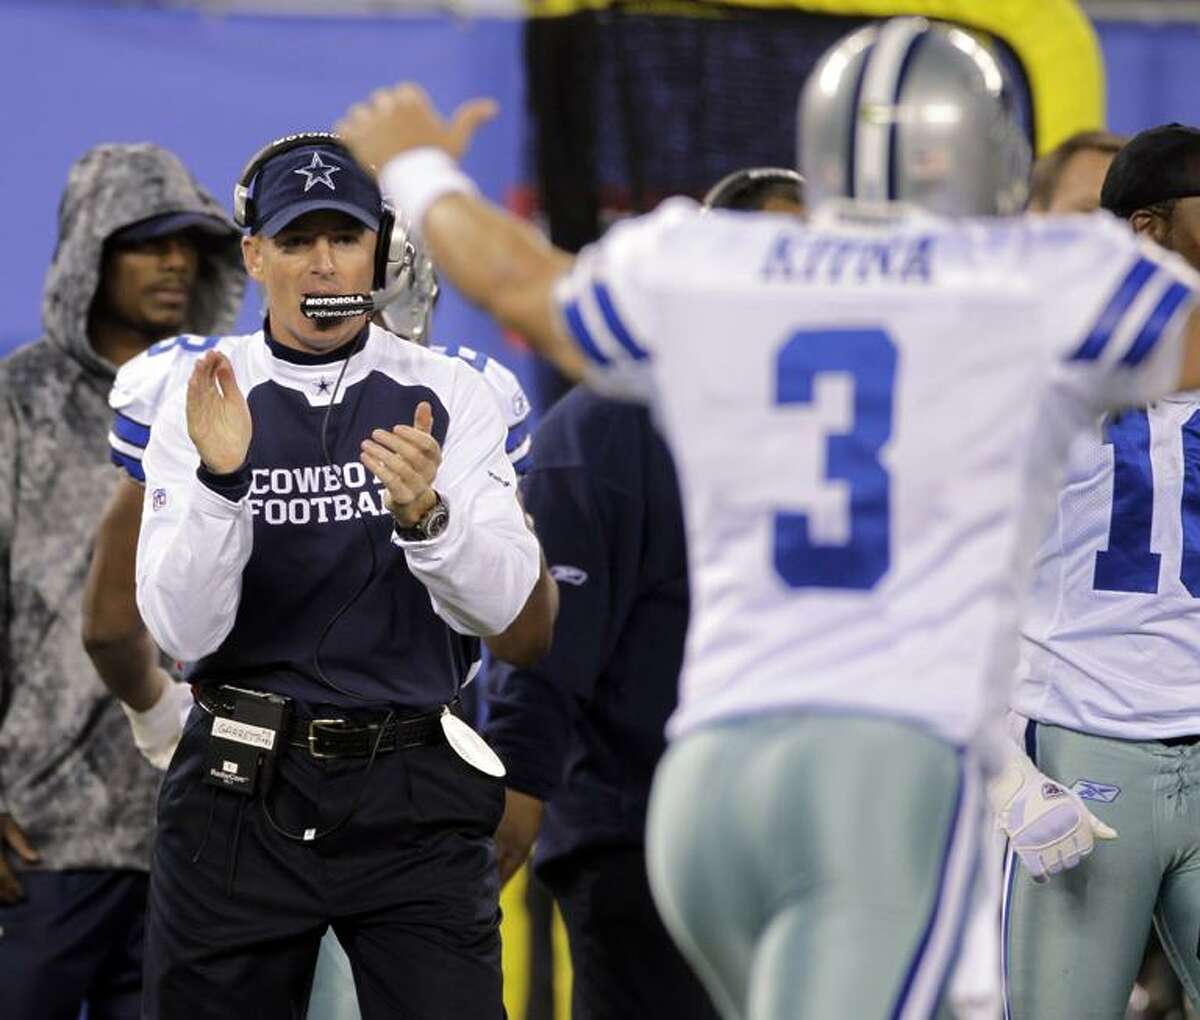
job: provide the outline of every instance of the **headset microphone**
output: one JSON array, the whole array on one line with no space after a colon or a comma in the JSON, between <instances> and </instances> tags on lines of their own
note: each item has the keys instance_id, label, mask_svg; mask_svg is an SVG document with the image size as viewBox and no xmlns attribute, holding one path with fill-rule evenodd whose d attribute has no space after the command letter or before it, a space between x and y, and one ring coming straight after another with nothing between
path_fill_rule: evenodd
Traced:
<instances>
[{"instance_id":1,"label":"headset microphone","mask_svg":"<svg viewBox=\"0 0 1200 1020\"><path fill-rule=\"evenodd\" d=\"M310 295L302 298L300 305L303 314L310 319L335 319L374 314L400 297L408 287L412 276L411 255L408 255L408 264L397 273L395 279L386 286L372 291L368 294Z\"/></svg>"}]
</instances>

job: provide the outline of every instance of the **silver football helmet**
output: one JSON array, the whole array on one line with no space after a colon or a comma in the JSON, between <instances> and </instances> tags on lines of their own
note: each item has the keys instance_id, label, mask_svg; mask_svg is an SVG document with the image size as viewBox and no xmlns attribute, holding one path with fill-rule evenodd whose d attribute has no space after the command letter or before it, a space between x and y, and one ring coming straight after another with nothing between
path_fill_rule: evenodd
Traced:
<instances>
[{"instance_id":1,"label":"silver football helmet","mask_svg":"<svg viewBox=\"0 0 1200 1020\"><path fill-rule=\"evenodd\" d=\"M401 260L389 261L386 268L384 290L391 291L399 283L399 295L377 313L389 331L422 345L428 345L432 314L439 294L439 285L433 263L413 233L397 213L397 222L393 232L405 231L405 257ZM401 281L401 276L407 276L406 284Z\"/></svg>"},{"instance_id":2,"label":"silver football helmet","mask_svg":"<svg viewBox=\"0 0 1200 1020\"><path fill-rule=\"evenodd\" d=\"M811 204L839 196L865 202L907 201L942 215L1016 214L1023 208L1031 158L1029 143L1015 116L1013 90L1000 64L978 39L962 29L908 16L866 26L842 40L822 58L805 85L799 106L799 166L807 179Z\"/></svg>"}]
</instances>

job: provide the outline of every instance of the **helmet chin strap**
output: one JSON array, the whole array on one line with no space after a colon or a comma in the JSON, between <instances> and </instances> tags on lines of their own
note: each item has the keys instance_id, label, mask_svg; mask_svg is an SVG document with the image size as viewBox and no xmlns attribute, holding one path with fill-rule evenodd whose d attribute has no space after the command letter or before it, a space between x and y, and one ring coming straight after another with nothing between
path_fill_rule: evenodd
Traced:
<instances>
[{"instance_id":1,"label":"helmet chin strap","mask_svg":"<svg viewBox=\"0 0 1200 1020\"><path fill-rule=\"evenodd\" d=\"M305 316L312 319L327 319L348 318L365 314L370 315L396 300L409 285L412 269L406 266L388 286L372 291L368 294L312 295L301 298L300 309Z\"/></svg>"}]
</instances>

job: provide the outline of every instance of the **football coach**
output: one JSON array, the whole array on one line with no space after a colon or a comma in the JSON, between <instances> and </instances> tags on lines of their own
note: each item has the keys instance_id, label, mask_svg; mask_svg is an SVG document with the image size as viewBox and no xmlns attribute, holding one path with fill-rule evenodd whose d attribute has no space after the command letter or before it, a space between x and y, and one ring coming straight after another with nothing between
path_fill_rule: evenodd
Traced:
<instances>
[{"instance_id":1,"label":"football coach","mask_svg":"<svg viewBox=\"0 0 1200 1020\"><path fill-rule=\"evenodd\" d=\"M186 384L164 400L144 453L145 505L137 559L138 605L152 635L166 652L187 663L196 699L162 787L148 911L145 1016L154 1020L251 1016L268 1020L302 1016L319 941L331 925L352 961L363 1018L501 1020L502 1009L497 875L492 836L504 807L503 765L454 711L482 639L502 641L509 657L536 659L548 646L556 606L555 591L517 501L502 419L482 379L468 364L401 340L359 315L331 319L309 318L304 299L366 294L381 284L392 247L391 216L373 182L334 137L314 132L274 142L250 161L234 196L247 270L265 293L264 329L245 337L182 338L183 346L205 347Z\"/></svg>"}]
</instances>

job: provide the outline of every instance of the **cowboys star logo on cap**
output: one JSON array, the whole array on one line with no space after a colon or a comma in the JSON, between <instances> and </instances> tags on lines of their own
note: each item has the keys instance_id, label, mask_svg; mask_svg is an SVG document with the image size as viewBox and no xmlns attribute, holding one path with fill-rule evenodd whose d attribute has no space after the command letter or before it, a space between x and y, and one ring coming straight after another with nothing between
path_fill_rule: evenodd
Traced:
<instances>
[{"instance_id":1,"label":"cowboys star logo on cap","mask_svg":"<svg viewBox=\"0 0 1200 1020\"><path fill-rule=\"evenodd\" d=\"M314 152L308 165L294 169L293 173L306 176L304 188L305 194L317 184L324 184L332 190L337 190L331 178L333 173L340 172L342 168L335 164L326 164L321 159L319 153Z\"/></svg>"}]
</instances>

